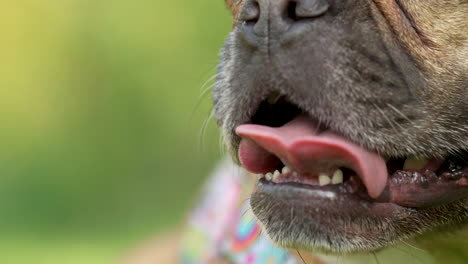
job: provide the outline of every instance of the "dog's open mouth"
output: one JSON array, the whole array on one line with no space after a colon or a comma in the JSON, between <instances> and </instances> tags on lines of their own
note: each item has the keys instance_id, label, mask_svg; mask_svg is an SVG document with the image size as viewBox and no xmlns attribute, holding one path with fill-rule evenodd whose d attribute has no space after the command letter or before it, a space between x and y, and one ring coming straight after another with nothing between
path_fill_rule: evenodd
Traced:
<instances>
[{"instance_id":1,"label":"dog's open mouth","mask_svg":"<svg viewBox=\"0 0 468 264\"><path fill-rule=\"evenodd\" d=\"M273 194L277 188L306 189L324 199L328 197L335 201L337 196L346 197L362 204L392 204L404 207L417 208L443 205L460 199L468 195L468 152L454 154L443 158L419 158L415 157L397 158L388 158L366 149L344 137L322 126L314 120L303 114L301 110L283 97L274 95L262 103L256 114L252 119L253 124L240 125L235 132L242 138L239 148L239 157L242 164L248 171L260 175L259 188L267 193ZM332 205L345 210L350 204L345 199L340 199Z\"/></svg>"}]
</instances>

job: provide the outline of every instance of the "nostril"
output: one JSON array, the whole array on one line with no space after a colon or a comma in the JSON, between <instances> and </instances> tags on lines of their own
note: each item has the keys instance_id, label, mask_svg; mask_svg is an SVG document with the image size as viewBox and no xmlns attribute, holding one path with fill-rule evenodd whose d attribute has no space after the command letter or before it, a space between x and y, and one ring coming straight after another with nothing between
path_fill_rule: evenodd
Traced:
<instances>
[{"instance_id":1,"label":"nostril","mask_svg":"<svg viewBox=\"0 0 468 264\"><path fill-rule=\"evenodd\" d=\"M288 18L294 21L297 21L298 19L298 17L296 12L297 6L297 2L293 1L290 1L287 7L287 14Z\"/></svg>"},{"instance_id":2,"label":"nostril","mask_svg":"<svg viewBox=\"0 0 468 264\"><path fill-rule=\"evenodd\" d=\"M258 2L256 1L248 1L244 6L244 8L242 12L239 17L239 20L248 24L255 24L259 21L260 15L260 7Z\"/></svg>"},{"instance_id":3,"label":"nostril","mask_svg":"<svg viewBox=\"0 0 468 264\"><path fill-rule=\"evenodd\" d=\"M279 38L283 33L282 41L286 41L300 35L306 27L300 22L310 22L315 18L321 16L326 13L330 6L329 0L238 0L244 3L237 19L238 32L243 41L242 43L252 48L256 48L270 42L264 42L269 38ZM299 24L291 30L293 24ZM284 34L290 31L291 34Z\"/></svg>"},{"instance_id":4,"label":"nostril","mask_svg":"<svg viewBox=\"0 0 468 264\"><path fill-rule=\"evenodd\" d=\"M304 19L308 19L317 17L322 15L327 12L330 6L329 0L299 0L295 1L289 1L287 8L287 12L288 18L294 21L298 21Z\"/></svg>"}]
</instances>

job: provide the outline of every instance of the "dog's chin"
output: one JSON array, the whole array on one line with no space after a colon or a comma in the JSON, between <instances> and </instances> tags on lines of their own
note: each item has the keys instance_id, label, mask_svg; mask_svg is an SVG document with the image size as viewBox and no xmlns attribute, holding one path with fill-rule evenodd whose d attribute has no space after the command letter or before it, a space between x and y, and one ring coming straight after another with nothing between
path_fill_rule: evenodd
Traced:
<instances>
[{"instance_id":1,"label":"dog's chin","mask_svg":"<svg viewBox=\"0 0 468 264\"><path fill-rule=\"evenodd\" d=\"M271 183L261 180L258 185L257 191L251 196L251 205L253 211L264 226L265 230L272 240L282 247L325 253L342 254L377 250L391 244L400 239L403 234L399 234L393 230L389 230L389 222L396 221L409 217L415 211L390 203L375 203L358 198L354 195L341 193L339 187L317 188L302 185L278 184Z\"/></svg>"},{"instance_id":2,"label":"dog's chin","mask_svg":"<svg viewBox=\"0 0 468 264\"><path fill-rule=\"evenodd\" d=\"M465 209L463 205L467 200L457 202L436 208L417 209L404 207L393 203L385 203L368 201L358 198L353 195L338 194L335 187L321 189L285 184L275 184L260 180L257 189L252 195L250 201L253 212L262 224L265 231L274 242L284 248L298 249L316 253L332 254L334 255L364 253L379 251L418 235L435 229L427 224L416 224L429 215L457 210L462 214ZM454 221L447 221L446 225L452 225Z\"/></svg>"},{"instance_id":3,"label":"dog's chin","mask_svg":"<svg viewBox=\"0 0 468 264\"><path fill-rule=\"evenodd\" d=\"M368 149L320 124L286 100L281 99L264 104L277 104L280 110L270 105L268 110L259 108L251 124L241 125L235 131L241 138L238 150L240 163L250 172L258 175L258 183L250 200L251 208L271 239L282 247L325 253L346 254L377 251L417 235L463 223L468 217L467 203L468 189L468 154L463 152L443 157L438 156L423 158L408 157L392 158ZM269 120L273 113L281 113L283 117L273 114L276 118Z\"/></svg>"}]
</instances>

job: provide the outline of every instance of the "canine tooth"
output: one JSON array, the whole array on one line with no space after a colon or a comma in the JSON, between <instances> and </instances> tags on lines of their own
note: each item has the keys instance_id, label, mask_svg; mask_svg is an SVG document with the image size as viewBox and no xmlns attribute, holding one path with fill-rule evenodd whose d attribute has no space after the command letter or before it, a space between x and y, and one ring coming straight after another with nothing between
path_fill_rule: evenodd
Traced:
<instances>
[{"instance_id":1,"label":"canine tooth","mask_svg":"<svg viewBox=\"0 0 468 264\"><path fill-rule=\"evenodd\" d=\"M257 174L258 181L259 180L261 179L266 176L263 174Z\"/></svg>"},{"instance_id":2,"label":"canine tooth","mask_svg":"<svg viewBox=\"0 0 468 264\"><path fill-rule=\"evenodd\" d=\"M292 171L287 167L286 166L282 169L282 173L285 174L286 174Z\"/></svg>"},{"instance_id":3,"label":"canine tooth","mask_svg":"<svg viewBox=\"0 0 468 264\"><path fill-rule=\"evenodd\" d=\"M429 160L421 158L414 157L410 157L406 159L404 165L403 170L419 170L423 168L429 161Z\"/></svg>"},{"instance_id":4,"label":"canine tooth","mask_svg":"<svg viewBox=\"0 0 468 264\"><path fill-rule=\"evenodd\" d=\"M319 175L319 185L321 186L325 186L330 184L331 182L331 178L327 175L322 173L322 174Z\"/></svg>"},{"instance_id":5,"label":"canine tooth","mask_svg":"<svg viewBox=\"0 0 468 264\"><path fill-rule=\"evenodd\" d=\"M274 180L282 174L277 170L275 170L275 172L273 174L272 179Z\"/></svg>"},{"instance_id":6,"label":"canine tooth","mask_svg":"<svg viewBox=\"0 0 468 264\"><path fill-rule=\"evenodd\" d=\"M273 179L273 175L270 171L270 173L267 173L265 176L266 180L271 181Z\"/></svg>"},{"instance_id":7,"label":"canine tooth","mask_svg":"<svg viewBox=\"0 0 468 264\"><path fill-rule=\"evenodd\" d=\"M340 169L339 169L335 171L332 177L332 181L331 179L332 184L342 184L343 182L343 171Z\"/></svg>"}]
</instances>

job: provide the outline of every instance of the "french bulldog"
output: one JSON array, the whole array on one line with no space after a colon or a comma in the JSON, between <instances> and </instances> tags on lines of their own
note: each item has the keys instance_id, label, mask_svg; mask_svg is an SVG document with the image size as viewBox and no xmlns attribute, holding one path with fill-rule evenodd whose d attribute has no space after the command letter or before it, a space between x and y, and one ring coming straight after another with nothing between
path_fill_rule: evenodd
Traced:
<instances>
[{"instance_id":1,"label":"french bulldog","mask_svg":"<svg viewBox=\"0 0 468 264\"><path fill-rule=\"evenodd\" d=\"M260 178L250 199L251 208L269 238L281 247L300 250L304 255L313 254L341 255L343 262L350 255L380 252L395 245L406 243L433 256L437 263L468 263L468 124L468 1L460 0L226 0L233 17L233 29L223 47L213 96L215 116L231 154L237 163Z\"/></svg>"}]
</instances>

